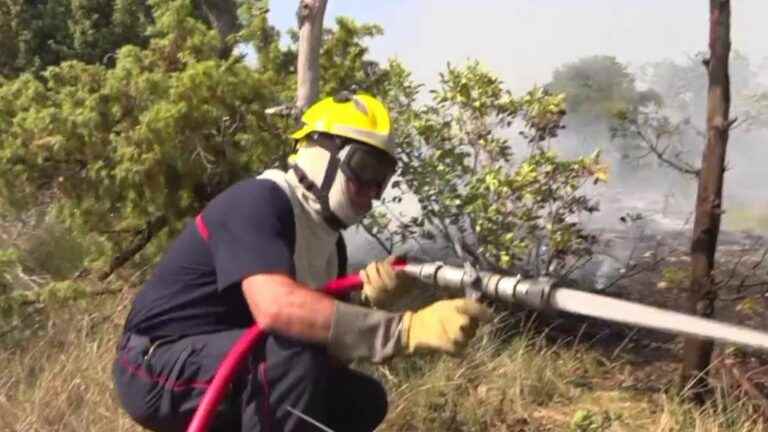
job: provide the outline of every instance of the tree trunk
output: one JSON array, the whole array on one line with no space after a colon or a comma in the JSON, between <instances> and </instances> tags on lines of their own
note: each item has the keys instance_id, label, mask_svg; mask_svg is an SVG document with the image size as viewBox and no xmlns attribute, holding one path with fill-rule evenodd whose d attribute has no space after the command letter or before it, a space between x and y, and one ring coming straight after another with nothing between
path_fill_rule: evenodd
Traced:
<instances>
[{"instance_id":1,"label":"tree trunk","mask_svg":"<svg viewBox=\"0 0 768 432\"><path fill-rule=\"evenodd\" d=\"M712 274L722 211L722 194L726 152L729 130L730 87L728 69L730 46L730 2L726 0L710 0L709 60L704 62L708 70L707 142L702 157L701 174L699 178L691 252L691 283L687 297L688 313L709 317L713 315L716 293ZM713 341L686 337L683 348L682 384L696 402L704 402L710 394L707 376L713 349Z\"/></svg>"},{"instance_id":2,"label":"tree trunk","mask_svg":"<svg viewBox=\"0 0 768 432\"><path fill-rule=\"evenodd\" d=\"M300 0L297 16L299 32L298 57L297 64L297 92L296 109L299 116L317 99L319 90L319 56L322 39L322 26L327 0Z\"/></svg>"},{"instance_id":3,"label":"tree trunk","mask_svg":"<svg viewBox=\"0 0 768 432\"><path fill-rule=\"evenodd\" d=\"M219 58L226 58L231 54L233 46L228 38L239 30L239 22L237 16L237 9L235 4L235 0L199 0L199 7L204 12L205 16L210 23L218 32L220 39Z\"/></svg>"}]
</instances>

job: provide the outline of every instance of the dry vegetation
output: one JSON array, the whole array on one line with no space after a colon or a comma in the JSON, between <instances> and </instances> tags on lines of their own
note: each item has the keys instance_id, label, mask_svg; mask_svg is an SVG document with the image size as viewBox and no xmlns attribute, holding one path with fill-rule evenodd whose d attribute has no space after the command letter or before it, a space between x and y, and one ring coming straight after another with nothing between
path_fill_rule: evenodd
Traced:
<instances>
[{"instance_id":1,"label":"dry vegetation","mask_svg":"<svg viewBox=\"0 0 768 432\"><path fill-rule=\"evenodd\" d=\"M393 431L427 430L454 431L572 431L576 432L609 431L742 431L763 430L764 422L746 402L737 402L721 394L709 408L699 409L683 403L672 395L672 378L660 389L643 381L643 375L659 377L646 367L621 360L622 355L608 357L582 343L563 341L553 343L535 330L523 328L519 333L499 336L499 329L511 326L497 322L495 331L487 331L465 358L457 359L443 357L396 363L378 369L392 390L393 407L382 430ZM654 367L666 368L670 365L659 364Z\"/></svg>"},{"instance_id":2,"label":"dry vegetation","mask_svg":"<svg viewBox=\"0 0 768 432\"><path fill-rule=\"evenodd\" d=\"M466 356L459 358L436 356L396 360L385 366L363 366L380 376L390 390L391 410L381 431L566 431L583 432L616 431L741 431L764 430L764 421L748 404L720 394L709 408L699 409L680 403L665 384L660 387L642 385L649 369L662 370L663 364L640 365L624 360L622 355L606 355L587 344L565 339L554 342L532 326L513 322L502 323L501 318L483 332ZM16 347L4 346L0 359L4 372L0 377L0 431L140 431L118 408L110 380L111 359L132 290L125 294L84 302L48 311L54 317L45 335Z\"/></svg>"},{"instance_id":3,"label":"dry vegetation","mask_svg":"<svg viewBox=\"0 0 768 432\"><path fill-rule=\"evenodd\" d=\"M49 322L48 333L43 337L36 337L20 346L3 348L0 361L4 366L4 372L0 378L0 431L137 431L142 429L133 425L129 418L120 412L111 384L111 361L127 307L126 296L99 299L89 303L84 302L49 311L53 319Z\"/></svg>"}]
</instances>

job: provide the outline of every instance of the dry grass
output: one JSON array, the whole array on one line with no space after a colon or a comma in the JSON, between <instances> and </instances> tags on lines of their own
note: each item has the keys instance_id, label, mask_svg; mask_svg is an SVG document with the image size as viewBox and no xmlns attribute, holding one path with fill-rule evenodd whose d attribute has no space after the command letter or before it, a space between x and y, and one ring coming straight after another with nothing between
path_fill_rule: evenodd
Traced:
<instances>
[{"instance_id":1,"label":"dry grass","mask_svg":"<svg viewBox=\"0 0 768 432\"><path fill-rule=\"evenodd\" d=\"M486 328L464 357L426 356L395 360L385 366L365 367L381 377L391 391L391 410L381 431L562 431L585 432L614 431L653 431L736 432L765 430L765 423L745 405L720 395L708 409L698 409L679 402L666 392L639 391L620 382L632 372L630 365L608 360L589 349L569 344L554 345L531 333L499 337L499 326ZM18 348L8 349L0 353L4 373L0 377L0 431L140 431L119 408L111 385L110 372L115 343L125 315L128 295L74 306L55 312L58 317L45 336Z\"/></svg>"},{"instance_id":2,"label":"dry grass","mask_svg":"<svg viewBox=\"0 0 768 432\"><path fill-rule=\"evenodd\" d=\"M90 304L78 304L53 312L57 319L50 323L46 336L34 340L24 346L5 350L0 355L0 363L5 366L0 379L0 430L24 432L49 431L140 431L129 418L120 412L111 383L111 363L125 313L126 297L100 299Z\"/></svg>"},{"instance_id":3,"label":"dry grass","mask_svg":"<svg viewBox=\"0 0 768 432\"><path fill-rule=\"evenodd\" d=\"M745 403L734 402L726 397L719 397L707 409L698 409L669 396L670 392L639 391L619 383L632 368L620 361L608 361L602 356L586 348L546 343L541 335L535 337L530 331L502 343L488 331L470 349L471 354L461 359L442 357L415 359L376 368L375 372L385 380L392 391L391 411L381 431L563 431L584 432L615 431L656 431L735 432L767 430L764 421Z\"/></svg>"}]
</instances>

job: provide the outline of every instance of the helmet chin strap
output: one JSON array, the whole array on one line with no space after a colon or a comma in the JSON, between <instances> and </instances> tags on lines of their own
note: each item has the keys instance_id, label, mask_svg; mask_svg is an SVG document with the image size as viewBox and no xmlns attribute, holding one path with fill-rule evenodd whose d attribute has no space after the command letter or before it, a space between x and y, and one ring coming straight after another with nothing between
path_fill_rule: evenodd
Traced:
<instances>
[{"instance_id":1,"label":"helmet chin strap","mask_svg":"<svg viewBox=\"0 0 768 432\"><path fill-rule=\"evenodd\" d=\"M339 178L341 160L339 156L344 146L334 140L324 139L315 141L315 145L324 150L328 153L328 159L319 187L313 178L300 166L302 160L297 160L291 167L301 185L317 199L320 206L321 217L330 228L337 231L343 230L356 221L345 222L343 217L350 216L343 213L352 213L342 208L335 209L331 201L332 197L336 206L342 206L345 199L343 178ZM331 197L333 186L337 181L337 177L340 182L333 193L343 195ZM319 177L319 173L312 168L312 175Z\"/></svg>"},{"instance_id":2,"label":"helmet chin strap","mask_svg":"<svg viewBox=\"0 0 768 432\"><path fill-rule=\"evenodd\" d=\"M340 231L348 227L331 209L329 197L330 191L338 171L338 162L334 164L330 163L326 170L321 187L319 187L309 177L304 170L297 165L292 165L291 167L302 186L310 192L318 201L321 207L321 216L328 226L334 230ZM331 161L338 160L332 156ZM332 165L337 165L332 170Z\"/></svg>"}]
</instances>

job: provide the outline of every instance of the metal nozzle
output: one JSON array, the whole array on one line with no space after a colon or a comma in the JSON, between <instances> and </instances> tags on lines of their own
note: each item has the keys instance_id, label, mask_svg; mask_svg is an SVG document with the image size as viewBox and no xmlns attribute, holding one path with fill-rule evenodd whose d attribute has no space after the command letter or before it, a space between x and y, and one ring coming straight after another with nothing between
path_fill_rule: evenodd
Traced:
<instances>
[{"instance_id":1,"label":"metal nozzle","mask_svg":"<svg viewBox=\"0 0 768 432\"><path fill-rule=\"evenodd\" d=\"M407 264L402 268L405 273L426 283L442 288L457 290L480 289L483 294L489 298L506 302L515 302L534 309L543 310L549 308L549 301L553 283L552 279L543 277L534 279L524 279L520 276L507 276L486 272L479 272L481 283L479 288L476 283L476 274L463 268L445 265L441 262L418 264Z\"/></svg>"}]
</instances>

